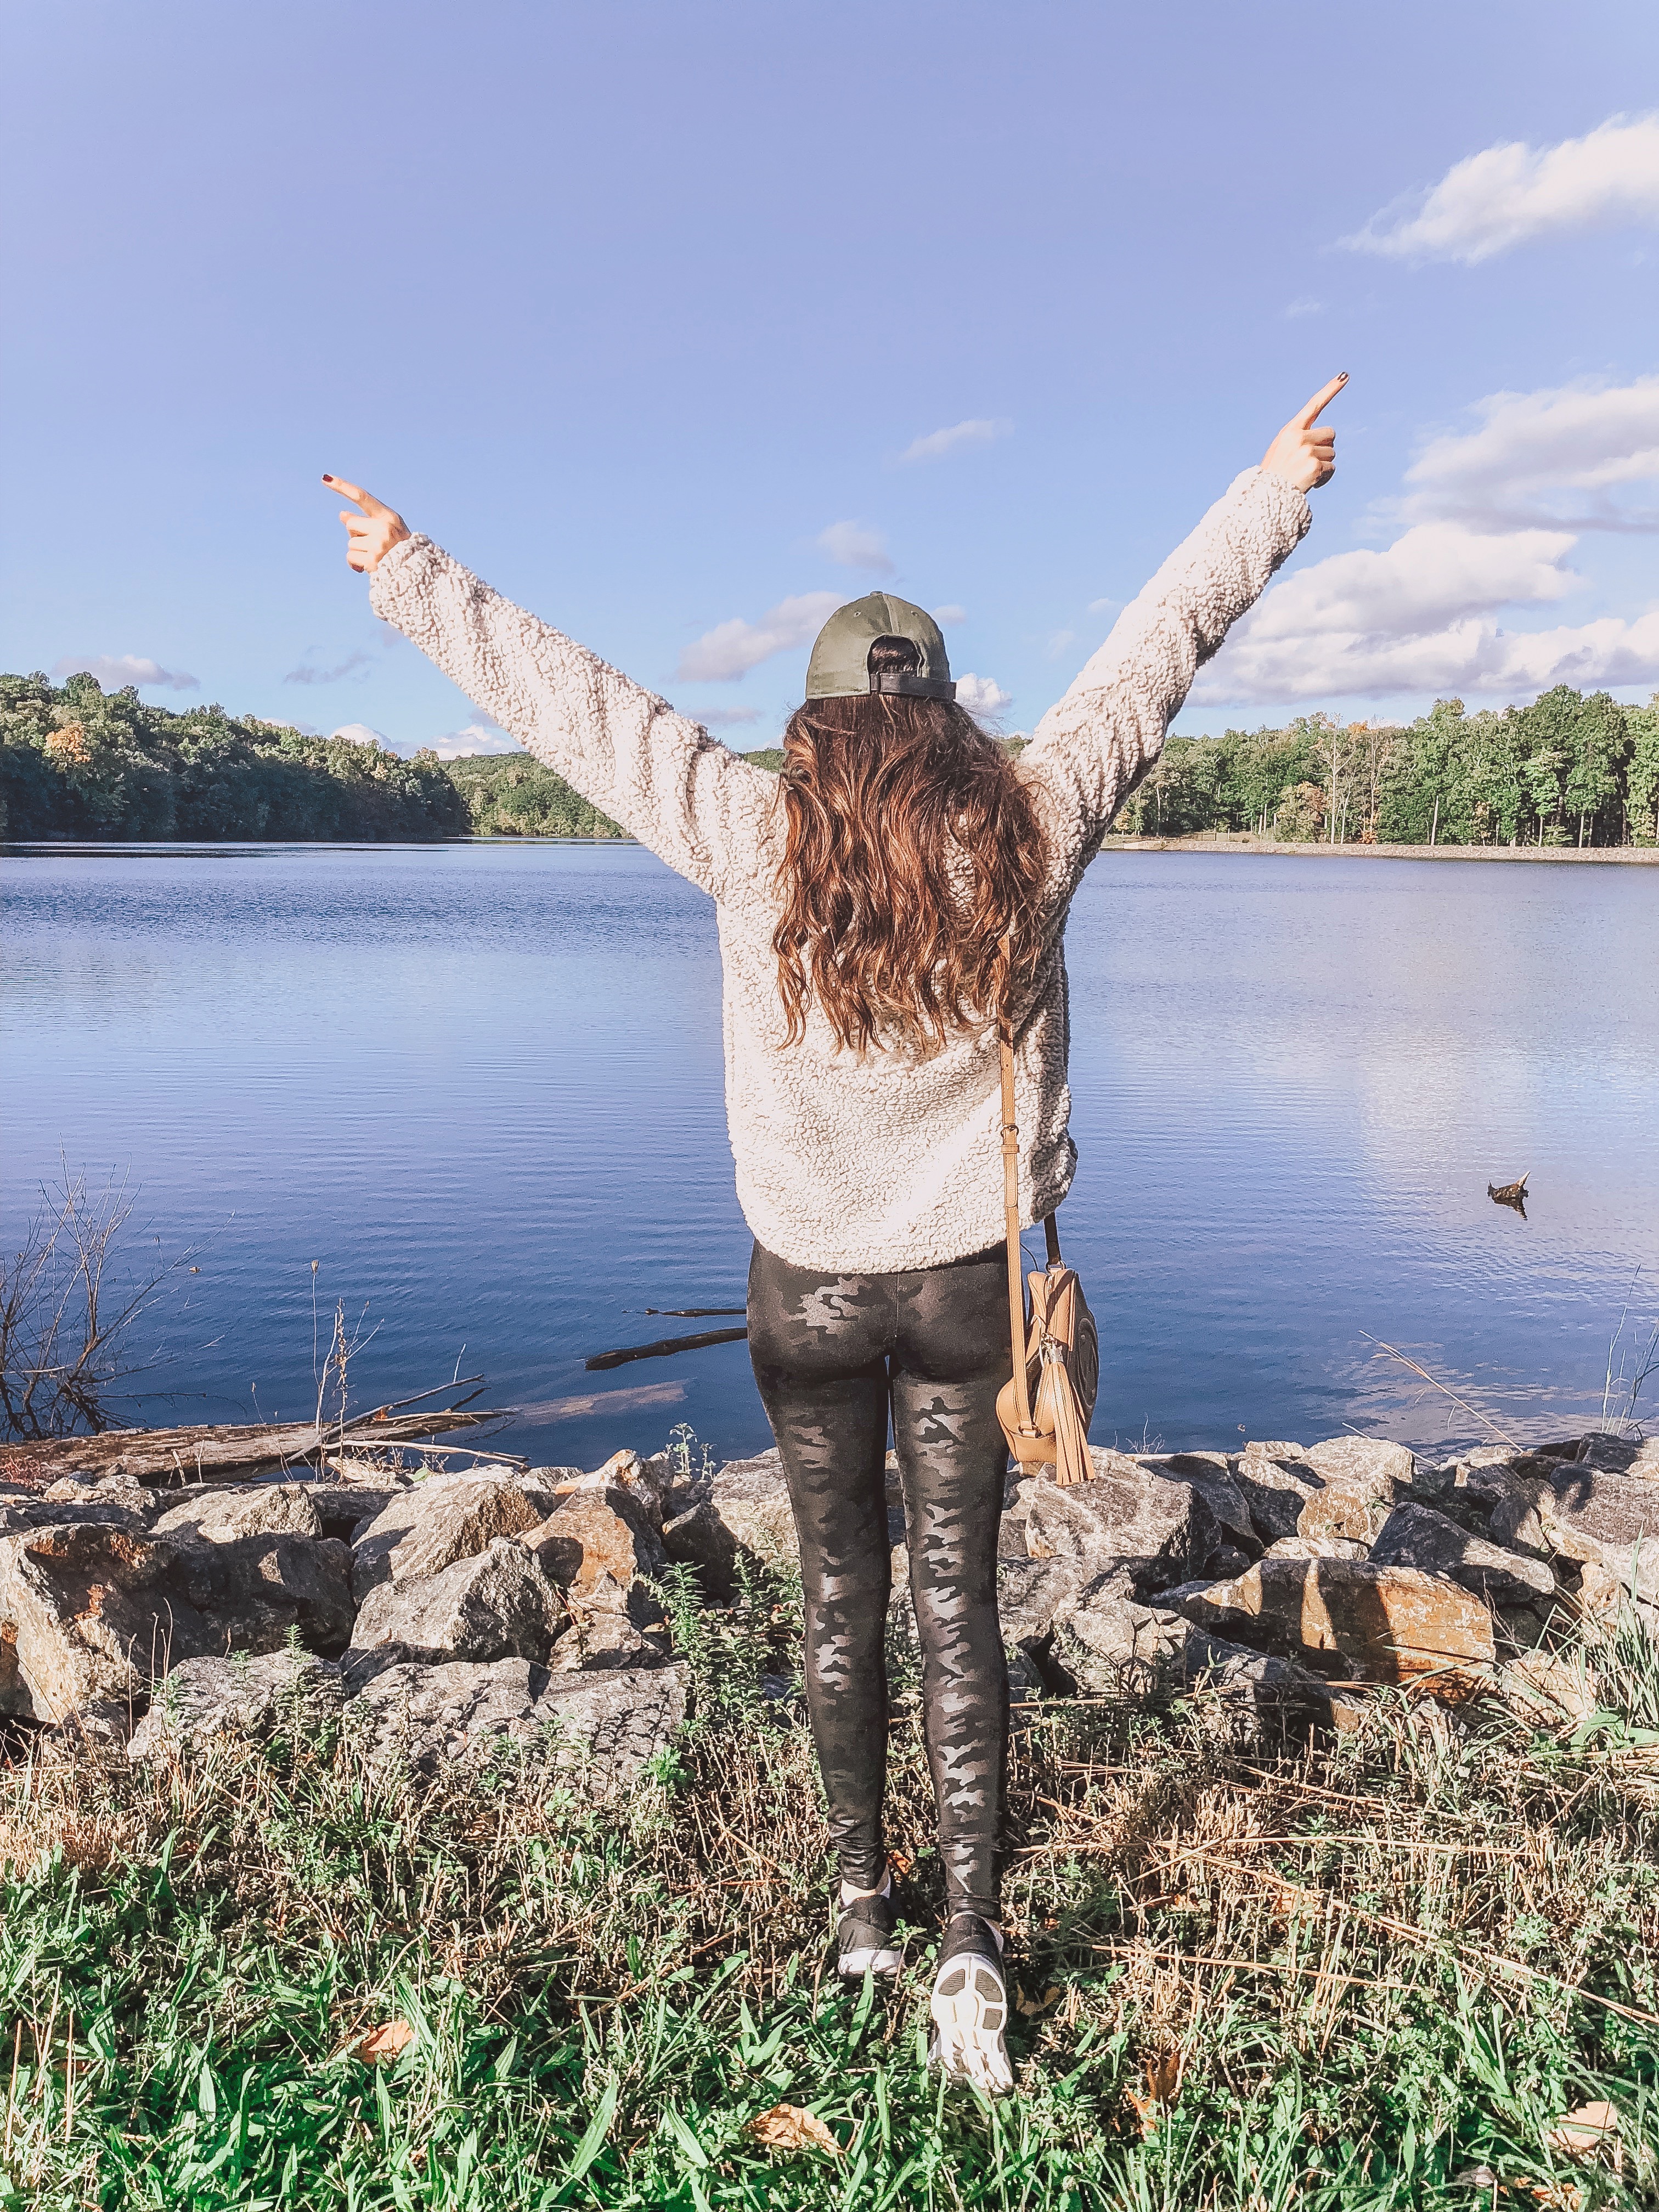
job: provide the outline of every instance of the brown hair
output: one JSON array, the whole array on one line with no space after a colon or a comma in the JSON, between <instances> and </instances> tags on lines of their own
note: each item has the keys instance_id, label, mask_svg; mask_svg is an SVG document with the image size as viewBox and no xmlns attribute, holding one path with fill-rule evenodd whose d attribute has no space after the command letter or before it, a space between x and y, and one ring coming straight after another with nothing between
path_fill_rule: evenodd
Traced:
<instances>
[{"instance_id":1,"label":"brown hair","mask_svg":"<svg viewBox=\"0 0 1659 2212\"><path fill-rule=\"evenodd\" d=\"M825 1017L839 1047L859 1051L900 1043L926 1052L942 1048L951 1030L997 1016L1005 993L1034 969L1041 948L1040 902L1046 852L1031 799L1007 754L954 702L881 693L809 701L793 715L784 734L783 790L788 834L778 878L785 903L773 938L790 1044L803 1038L809 996ZM915 672L920 658L909 640L882 636L871 645L868 665L873 673ZM1011 966L1002 940L1012 931Z\"/></svg>"}]
</instances>

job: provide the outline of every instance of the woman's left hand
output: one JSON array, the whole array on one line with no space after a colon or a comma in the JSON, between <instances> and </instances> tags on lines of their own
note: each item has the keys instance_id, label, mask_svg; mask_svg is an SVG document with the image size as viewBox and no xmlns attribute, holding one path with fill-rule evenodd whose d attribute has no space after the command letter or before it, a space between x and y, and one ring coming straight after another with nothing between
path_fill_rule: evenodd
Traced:
<instances>
[{"instance_id":1,"label":"woman's left hand","mask_svg":"<svg viewBox=\"0 0 1659 2212\"><path fill-rule=\"evenodd\" d=\"M346 527L348 537L347 557L349 565L358 573L374 571L392 547L413 535L400 516L364 489L325 473L321 480L331 489L356 503L362 511L358 514L342 509L340 519Z\"/></svg>"},{"instance_id":2,"label":"woman's left hand","mask_svg":"<svg viewBox=\"0 0 1659 2212\"><path fill-rule=\"evenodd\" d=\"M1317 423L1319 413L1345 388L1348 375L1344 372L1331 380L1276 435L1261 464L1264 471L1279 474L1304 493L1328 483L1334 473L1334 429Z\"/></svg>"}]
</instances>

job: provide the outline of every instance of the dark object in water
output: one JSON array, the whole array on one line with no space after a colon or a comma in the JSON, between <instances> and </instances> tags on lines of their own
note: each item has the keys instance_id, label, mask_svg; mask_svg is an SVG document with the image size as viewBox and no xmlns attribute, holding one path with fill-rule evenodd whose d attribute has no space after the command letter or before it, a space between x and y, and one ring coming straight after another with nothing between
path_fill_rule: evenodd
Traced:
<instances>
[{"instance_id":1,"label":"dark object in water","mask_svg":"<svg viewBox=\"0 0 1659 2212\"><path fill-rule=\"evenodd\" d=\"M748 1305L648 1305L645 1310L650 1314L672 1314L676 1321L698 1321L705 1314L748 1314Z\"/></svg>"},{"instance_id":2,"label":"dark object in water","mask_svg":"<svg viewBox=\"0 0 1659 2212\"><path fill-rule=\"evenodd\" d=\"M583 1364L587 1370L609 1369L636 1360L672 1355L679 1352L746 1339L747 1328L698 1333L677 1338L659 1340L641 1346L610 1351L588 1358Z\"/></svg>"},{"instance_id":3,"label":"dark object in water","mask_svg":"<svg viewBox=\"0 0 1659 2212\"><path fill-rule=\"evenodd\" d=\"M1516 1211L1524 1220L1527 1217L1525 1206L1526 1188L1530 1170L1517 1181L1498 1188L1488 1183L1487 1194L1494 1202Z\"/></svg>"}]
</instances>

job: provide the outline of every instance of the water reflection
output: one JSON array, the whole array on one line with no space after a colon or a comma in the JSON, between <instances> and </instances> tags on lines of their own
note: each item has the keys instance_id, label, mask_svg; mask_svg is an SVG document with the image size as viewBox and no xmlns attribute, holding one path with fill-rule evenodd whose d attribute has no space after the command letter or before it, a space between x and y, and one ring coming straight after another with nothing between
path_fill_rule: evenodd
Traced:
<instances>
[{"instance_id":1,"label":"water reflection","mask_svg":"<svg viewBox=\"0 0 1659 2212\"><path fill-rule=\"evenodd\" d=\"M237 1419L313 1404L309 1275L380 1327L352 1379L365 1404L482 1368L493 1401L524 1408L514 1447L558 1462L595 1464L620 1443L653 1448L682 1419L724 1454L755 1449L767 1435L740 1342L684 1353L626 1390L583 1372L586 1355L653 1338L662 1311L740 1307L749 1256L724 1127L718 957L711 903L634 847L502 845L39 852L7 860L0 1070L11 1224L58 1163L131 1170L154 1235L206 1248L166 1328L191 1385L157 1418ZM1073 1125L1083 1163L1064 1228L1100 1322L1103 1370L1096 1440L1237 1448L1241 1434L1310 1439L1354 1426L1434 1444L1476 1431L1455 1407L1365 1341L1380 1337L1525 1437L1565 1434L1599 1413L1610 1339L1636 1264L1659 1257L1659 871L1164 855L1106 857L1085 878L1071 927ZM1480 1202L1493 1165L1523 1157L1541 1177L1523 1206Z\"/></svg>"}]
</instances>

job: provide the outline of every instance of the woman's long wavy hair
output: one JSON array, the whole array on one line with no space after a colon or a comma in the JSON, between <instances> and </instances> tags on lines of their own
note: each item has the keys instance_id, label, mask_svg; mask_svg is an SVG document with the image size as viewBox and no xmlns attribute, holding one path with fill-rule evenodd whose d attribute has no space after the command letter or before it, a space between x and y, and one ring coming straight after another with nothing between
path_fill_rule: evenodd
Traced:
<instances>
[{"instance_id":1,"label":"woman's long wavy hair","mask_svg":"<svg viewBox=\"0 0 1659 2212\"><path fill-rule=\"evenodd\" d=\"M793 715L785 733L782 780L788 836L778 877L784 903L773 939L791 1044L804 1037L809 1002L823 1015L839 1047L861 1052L900 1045L926 1054L943 1048L952 1031L994 1019L1039 959L1045 846L1030 795L1004 750L954 702L878 693L810 701ZM920 655L909 640L882 636L869 649L872 673L915 672Z\"/></svg>"}]
</instances>

